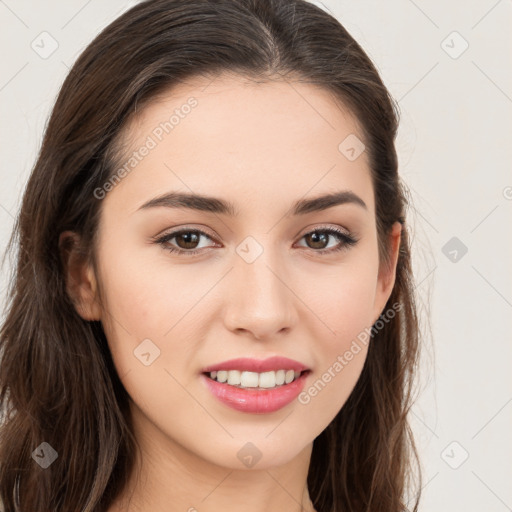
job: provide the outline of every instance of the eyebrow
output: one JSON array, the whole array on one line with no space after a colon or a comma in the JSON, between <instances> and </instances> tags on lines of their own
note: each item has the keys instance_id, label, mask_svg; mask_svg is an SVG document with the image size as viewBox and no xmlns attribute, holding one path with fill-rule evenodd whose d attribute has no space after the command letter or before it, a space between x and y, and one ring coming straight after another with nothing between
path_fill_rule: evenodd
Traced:
<instances>
[{"instance_id":1,"label":"eyebrow","mask_svg":"<svg viewBox=\"0 0 512 512\"><path fill-rule=\"evenodd\" d=\"M143 204L138 210L143 210L156 207L179 208L183 208L220 214L231 216L238 216L239 213L234 204L223 199L192 193L186 193L170 192L152 199ZM349 204L355 204L367 210L367 206L361 198L351 191L347 190L299 200L292 205L291 211L291 215L297 216L325 210L338 205Z\"/></svg>"}]
</instances>

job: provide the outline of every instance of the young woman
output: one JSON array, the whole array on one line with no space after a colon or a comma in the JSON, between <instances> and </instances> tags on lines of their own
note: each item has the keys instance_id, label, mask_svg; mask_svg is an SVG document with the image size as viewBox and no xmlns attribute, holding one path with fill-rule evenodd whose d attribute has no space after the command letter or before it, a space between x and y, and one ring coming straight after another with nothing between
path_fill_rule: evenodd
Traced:
<instances>
[{"instance_id":1,"label":"young woman","mask_svg":"<svg viewBox=\"0 0 512 512\"><path fill-rule=\"evenodd\" d=\"M303 0L147 0L116 19L82 53L63 84L47 126L40 154L29 179L10 245L17 257L1 338L0 397L4 412L0 444L0 497L5 511L243 511L390 512L417 510L419 495L411 486L418 461L407 419L418 352L418 324L413 292L405 191L398 175L394 142L398 120L396 108L370 59L335 18Z\"/></svg>"}]
</instances>

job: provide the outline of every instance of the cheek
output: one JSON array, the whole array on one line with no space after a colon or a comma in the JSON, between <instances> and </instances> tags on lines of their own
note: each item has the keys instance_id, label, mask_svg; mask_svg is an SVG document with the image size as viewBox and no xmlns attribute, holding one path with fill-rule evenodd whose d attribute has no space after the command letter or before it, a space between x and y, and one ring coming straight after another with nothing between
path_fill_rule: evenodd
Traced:
<instances>
[{"instance_id":1,"label":"cheek","mask_svg":"<svg viewBox=\"0 0 512 512\"><path fill-rule=\"evenodd\" d=\"M377 280L377 266L374 262L361 260L355 264L342 265L329 271L317 272L312 286L311 280L305 281L301 286L302 296L310 308L325 326L323 340L333 340L326 346L339 347L366 327L372 322Z\"/></svg>"},{"instance_id":2,"label":"cheek","mask_svg":"<svg viewBox=\"0 0 512 512\"><path fill-rule=\"evenodd\" d=\"M104 246L101 260L100 277L103 292L104 310L102 321L111 352L119 374L122 375L135 368L139 369L142 363L139 351L143 354L150 353L149 360L154 361L153 365L165 367L166 352L165 348L172 333L180 328L181 335L187 323L183 321L191 307L187 298L194 294L187 292L186 286L193 286L194 280L187 280L180 270L163 272L161 267L145 255L143 251L115 250L115 257L111 246ZM174 347L173 356L177 356L181 347Z\"/></svg>"},{"instance_id":3,"label":"cheek","mask_svg":"<svg viewBox=\"0 0 512 512\"><path fill-rule=\"evenodd\" d=\"M162 337L184 316L191 307L193 300L197 302L201 291L204 293L205 284L198 281L191 270L187 270L187 266L169 264L159 251L145 251L135 247L133 251L117 252L116 259L108 258L108 247L104 251L105 257L101 269L102 282L109 313L118 321L114 328L118 329L122 326L136 338L153 336Z\"/></svg>"},{"instance_id":4,"label":"cheek","mask_svg":"<svg viewBox=\"0 0 512 512\"><path fill-rule=\"evenodd\" d=\"M318 331L311 334L316 343L315 355L317 364L313 375L298 401L319 415L319 424L328 424L342 407L348 398L359 378L366 359L370 339L369 334L372 324L376 285L377 262L365 261L337 271L329 275L317 276L315 289L311 291L305 301L314 305L312 309L322 321Z\"/></svg>"},{"instance_id":5,"label":"cheek","mask_svg":"<svg viewBox=\"0 0 512 512\"><path fill-rule=\"evenodd\" d=\"M201 409L192 399L186 390L194 376L185 371L193 366L195 352L200 339L196 330L201 320L195 306L206 288L197 284L190 273L184 272L179 267L162 275L162 268L125 253L114 261L104 260L102 271L106 308L104 328L116 370L124 387L136 406L148 417L154 417L157 410L158 421L163 426L172 424L177 410L186 410L193 414L201 415Z\"/></svg>"}]
</instances>

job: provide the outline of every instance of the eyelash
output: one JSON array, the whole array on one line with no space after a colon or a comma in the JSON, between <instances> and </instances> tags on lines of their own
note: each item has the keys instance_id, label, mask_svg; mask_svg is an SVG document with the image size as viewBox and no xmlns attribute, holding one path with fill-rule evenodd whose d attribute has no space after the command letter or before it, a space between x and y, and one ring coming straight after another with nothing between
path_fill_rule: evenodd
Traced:
<instances>
[{"instance_id":1,"label":"eyelash","mask_svg":"<svg viewBox=\"0 0 512 512\"><path fill-rule=\"evenodd\" d=\"M351 247L357 245L358 239L336 228L318 228L304 234L301 239L314 233L323 233L334 236L339 239L341 243L337 246L333 248L316 250L311 248L306 248L321 255L326 255L349 249ZM167 234L155 239L155 243L160 244L163 248L171 253L180 254L194 255L199 253L204 249L196 249L186 250L173 247L168 245L168 242L177 236L184 233L196 233L203 235L212 240L212 238L206 233L198 229L181 229Z\"/></svg>"}]
</instances>

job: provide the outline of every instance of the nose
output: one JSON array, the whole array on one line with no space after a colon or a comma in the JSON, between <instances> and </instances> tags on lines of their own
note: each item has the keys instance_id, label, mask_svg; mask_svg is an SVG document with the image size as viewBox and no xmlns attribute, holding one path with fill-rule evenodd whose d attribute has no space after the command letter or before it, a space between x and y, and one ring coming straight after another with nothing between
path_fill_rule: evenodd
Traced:
<instances>
[{"instance_id":1,"label":"nose","mask_svg":"<svg viewBox=\"0 0 512 512\"><path fill-rule=\"evenodd\" d=\"M280 265L266 257L265 252L250 264L242 258L235 258L235 267L230 274L228 300L225 306L225 314L224 321L226 328L238 334L244 333L258 340L274 339L278 336L290 331L298 321L297 299L288 283L287 274Z\"/></svg>"}]
</instances>

